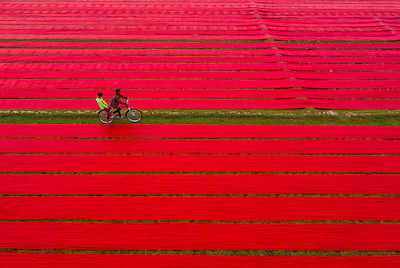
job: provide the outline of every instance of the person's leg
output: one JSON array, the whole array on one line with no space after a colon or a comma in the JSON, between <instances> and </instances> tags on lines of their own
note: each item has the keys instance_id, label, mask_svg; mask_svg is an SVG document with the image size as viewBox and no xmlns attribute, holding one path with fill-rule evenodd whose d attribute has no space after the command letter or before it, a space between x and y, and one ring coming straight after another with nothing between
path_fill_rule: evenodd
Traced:
<instances>
[{"instance_id":1,"label":"person's leg","mask_svg":"<svg viewBox=\"0 0 400 268\"><path fill-rule=\"evenodd\" d=\"M104 108L103 110L106 111L107 115L106 117L107 121L108 121L110 117L110 113L108 108Z\"/></svg>"},{"instance_id":2,"label":"person's leg","mask_svg":"<svg viewBox=\"0 0 400 268\"><path fill-rule=\"evenodd\" d=\"M114 110L114 114L117 113L118 113L118 114L121 118L121 112L120 114L121 108L119 107L118 106L115 112Z\"/></svg>"}]
</instances>

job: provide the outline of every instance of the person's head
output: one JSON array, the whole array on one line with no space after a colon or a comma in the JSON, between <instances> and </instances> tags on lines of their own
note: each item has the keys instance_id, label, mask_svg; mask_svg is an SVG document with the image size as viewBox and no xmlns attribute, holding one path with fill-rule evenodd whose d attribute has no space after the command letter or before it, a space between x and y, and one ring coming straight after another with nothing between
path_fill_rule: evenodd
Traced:
<instances>
[{"instance_id":1,"label":"person's head","mask_svg":"<svg viewBox=\"0 0 400 268\"><path fill-rule=\"evenodd\" d=\"M120 93L120 89L117 88L116 90L116 94L119 94Z\"/></svg>"},{"instance_id":2,"label":"person's head","mask_svg":"<svg viewBox=\"0 0 400 268\"><path fill-rule=\"evenodd\" d=\"M100 99L103 95L103 93L99 92L98 95L98 96Z\"/></svg>"}]
</instances>

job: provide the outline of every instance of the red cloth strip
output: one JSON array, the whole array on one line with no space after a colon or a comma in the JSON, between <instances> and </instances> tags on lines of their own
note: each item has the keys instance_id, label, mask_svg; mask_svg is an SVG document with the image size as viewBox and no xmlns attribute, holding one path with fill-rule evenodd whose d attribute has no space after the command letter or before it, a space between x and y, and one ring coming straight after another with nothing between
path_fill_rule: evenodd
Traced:
<instances>
[{"instance_id":1,"label":"red cloth strip","mask_svg":"<svg viewBox=\"0 0 400 268\"><path fill-rule=\"evenodd\" d=\"M98 79L91 80L77 79L50 79L46 80L38 79L4 79L0 81L0 88L15 88L48 89L101 89L99 90L108 89L123 88L132 89L259 89L290 88L301 87L305 88L330 89L400 89L400 80L349 80L331 80L327 81L323 80L291 79L269 80L208 80L204 79L200 80L179 80L167 79L163 80L153 79L149 80L145 79L136 80L132 79L114 80L110 79L106 80ZM83 109L82 107L77 109Z\"/></svg>"},{"instance_id":2,"label":"red cloth strip","mask_svg":"<svg viewBox=\"0 0 400 268\"><path fill-rule=\"evenodd\" d=\"M0 171L6 173L26 172L31 173L37 172L52 173L66 173L70 172L83 173L109 172L124 173L154 172L158 173L181 172L214 172L218 173L231 172L269 172L273 173L286 172L301 173L305 172L310 173L400 173L400 168L398 164L400 156L352 155L232 155L127 155L119 158L118 165L109 165L110 159L101 155L12 155L13 162L9 162L10 155L0 155Z\"/></svg>"},{"instance_id":3,"label":"red cloth strip","mask_svg":"<svg viewBox=\"0 0 400 268\"><path fill-rule=\"evenodd\" d=\"M134 125L114 125L106 126L98 124L45 124L41 125L35 124L2 124L0 127L0 136L4 138L79 138L183 138L220 138L224 139L233 138L249 138L253 139L262 138L275 138L282 139L289 138L314 139L399 139L400 135L400 127L378 126L322 126L270 125L240 125L240 132L237 125L176 125L170 124L162 125L148 125L144 124Z\"/></svg>"},{"instance_id":4,"label":"red cloth strip","mask_svg":"<svg viewBox=\"0 0 400 268\"><path fill-rule=\"evenodd\" d=\"M245 31L249 34L252 34L263 29L260 25L186 25L117 25L77 25L56 25L52 24L42 25L34 25L0 25L0 30L6 30L25 31L29 30L33 31L44 30L58 30L69 31L73 30L98 31L123 31L121 32L130 31L163 31L167 32L174 31L212 31L220 31L223 33L231 34L231 31L237 31L238 35ZM388 31L388 29L383 26L377 27L363 27L362 30L367 31ZM346 30L360 30L357 28L350 28ZM275 27L279 30L282 27Z\"/></svg>"},{"instance_id":5,"label":"red cloth strip","mask_svg":"<svg viewBox=\"0 0 400 268\"><path fill-rule=\"evenodd\" d=\"M0 248L36 249L107 250L280 250L303 251L396 251L400 245L400 224L223 224L169 223L139 224L78 223L36 222L0 222L0 234L2 238Z\"/></svg>"},{"instance_id":6,"label":"red cloth strip","mask_svg":"<svg viewBox=\"0 0 400 268\"><path fill-rule=\"evenodd\" d=\"M114 71L1 71L0 78L5 79L189 79L208 79L233 80L239 79L244 80L249 80L260 79L264 80L269 79L274 80L294 78L310 80L322 80L329 83L327 80L394 80L393 83L399 84L399 72L319 72L297 71L244 71L240 72L236 71L122 71L118 72Z\"/></svg>"},{"instance_id":7,"label":"red cloth strip","mask_svg":"<svg viewBox=\"0 0 400 268\"><path fill-rule=\"evenodd\" d=\"M269 64L251 63L243 63L239 64L235 63L228 64L206 63L114 63L45 63L0 63L0 68L4 71L44 71L49 70L54 71L58 70L81 71L97 70L142 71L184 71L182 70L193 71L199 70L204 71L239 71L280 70L287 69L284 63L273 63ZM392 70L396 69L400 70L400 64L389 64L383 65L381 64L371 65L372 66L366 65L372 70ZM319 65L313 65L315 69L319 70L320 69ZM332 70L332 66L328 65L329 70ZM356 70L352 64L353 68L350 70ZM295 65L300 67L303 65ZM310 68L308 64L306 67Z\"/></svg>"},{"instance_id":8,"label":"red cloth strip","mask_svg":"<svg viewBox=\"0 0 400 268\"><path fill-rule=\"evenodd\" d=\"M201 56L103 56L48 56L44 55L38 56L11 56L7 55L2 57L2 62L42 62L40 63L57 62L65 63L76 62L83 63L96 62L100 63L105 62L127 63L131 62L142 63L152 63L156 62L163 63L183 63L187 62L196 63L274 63L278 62L301 63L331 63L335 64L344 63L368 63L379 64L400 63L400 58L396 57L335 57L312 57L290 56L281 56L277 55L253 57L224 56L209 56L205 57Z\"/></svg>"},{"instance_id":9,"label":"red cloth strip","mask_svg":"<svg viewBox=\"0 0 400 268\"><path fill-rule=\"evenodd\" d=\"M400 71L400 64L300 64L286 63L286 68L293 70L324 71L382 71L387 70L396 71ZM253 64L248 64L249 68ZM278 68L279 68L279 64L276 64ZM243 64L239 65L243 67ZM255 63L255 69L257 66ZM274 63L270 65L275 65Z\"/></svg>"},{"instance_id":10,"label":"red cloth strip","mask_svg":"<svg viewBox=\"0 0 400 268\"><path fill-rule=\"evenodd\" d=\"M342 42L343 41L349 42L364 41L362 42L368 41L381 42L398 41L400 40L400 36L389 35L387 36L354 36L350 35L344 36L343 35L337 36L333 36L329 35L332 33L327 32L325 36L311 36L307 35L303 36L293 36L273 35L272 39L276 40L285 41L338 41ZM16 36L13 38L17 38L17 34ZM28 37L27 35L26 38Z\"/></svg>"},{"instance_id":11,"label":"red cloth strip","mask_svg":"<svg viewBox=\"0 0 400 268\"><path fill-rule=\"evenodd\" d=\"M400 109L400 99L380 100L350 100L298 99L259 100L249 99L145 99L133 101L133 107L144 110L151 109L240 109L244 110L251 109L297 109L306 108L358 110L372 109L391 110L396 110ZM57 99L53 100L47 99L38 99L34 100L28 99L18 99L14 100L4 99L0 99L0 106L2 110L83 110L91 110L100 109L95 100L86 100L76 99L72 100L62 99Z\"/></svg>"},{"instance_id":12,"label":"red cloth strip","mask_svg":"<svg viewBox=\"0 0 400 268\"><path fill-rule=\"evenodd\" d=\"M152 49L159 48L175 48L173 49L182 48L216 48L231 49L268 48L300 49L316 49L325 50L348 49L367 50L390 49L400 49L400 44L307 44L275 43L271 42L265 43L195 43L189 43L171 42L167 43L147 42L81 42L58 42L48 40L50 41L34 41L30 42L24 41L4 41L0 42L0 47L27 48L33 48L37 47L46 48L120 48L144 48L148 49L150 46Z\"/></svg>"},{"instance_id":13,"label":"red cloth strip","mask_svg":"<svg viewBox=\"0 0 400 268\"><path fill-rule=\"evenodd\" d=\"M0 63L0 68L4 71L46 71L67 70L71 71L108 70L131 71L135 70L146 71L152 70L157 71L175 71L179 70L194 71L265 71L289 69L299 71L299 70L316 71L400 71L400 64L304 64L282 63L279 62L275 63L237 63L224 64L220 63L138 63L116 63L112 62L106 63L48 63L15 63L8 62L4 63Z\"/></svg>"},{"instance_id":14,"label":"red cloth strip","mask_svg":"<svg viewBox=\"0 0 400 268\"><path fill-rule=\"evenodd\" d=\"M157 268L161 267L170 268L184 268L188 267L199 268L207 268L211 267L226 268L240 268L244 267L261 268L268 267L272 268L295 267L320 268L318 267L332 268L355 267L374 268L378 267L397 268L400 264L400 256L321 256L313 257L303 256L299 257L259 256L218 256L196 255L170 255L104 254L57 254L53 253L49 254L37 253L0 253L0 254L0 263L3 268L28 267L74 267L78 268L83 267L94 266L100 268L119 267L123 266L129 267L134 264L144 268Z\"/></svg>"},{"instance_id":15,"label":"red cloth strip","mask_svg":"<svg viewBox=\"0 0 400 268\"><path fill-rule=\"evenodd\" d=\"M400 99L400 90L396 89L366 90L337 90L293 89L271 90L261 90L246 89L242 90L216 89L153 89L143 89L139 90L123 89L125 96L134 96L139 99L149 99L156 98L160 99L187 98L196 98L200 97L206 99L218 98L223 99L229 98L250 99L286 99L304 97L315 99ZM97 95L96 91L92 89L42 89L38 90L28 89L18 89L18 98L45 98L50 96L57 99L73 98L76 99L91 99ZM15 98L15 89L2 89L0 92L0 98ZM115 90L111 89L101 89L104 99L109 103L110 97L114 95Z\"/></svg>"},{"instance_id":16,"label":"red cloth strip","mask_svg":"<svg viewBox=\"0 0 400 268\"><path fill-rule=\"evenodd\" d=\"M400 44L319 44L301 44L279 43L267 42L269 43L191 43L185 43L173 42L163 43L151 42L153 43L145 42L66 42L44 41L26 42L28 41L0 41L0 47L25 48L34 48L38 47L45 48L112 48L153 48L151 49L159 48L172 48L176 49L181 48L196 48L194 49L203 48L212 48L235 49L267 48L302 49L318 49L322 50L333 49L348 49L367 50L390 49L400 49ZM328 25L332 26L332 22ZM284 26L288 26L286 22Z\"/></svg>"},{"instance_id":17,"label":"red cloth strip","mask_svg":"<svg viewBox=\"0 0 400 268\"><path fill-rule=\"evenodd\" d=\"M89 153L94 154L400 154L400 141L396 140L191 140L185 140L147 139L139 140L135 139L101 140L75 140L53 139L14 139L11 143L9 139L0 139L0 153L36 153L85 154Z\"/></svg>"},{"instance_id":18,"label":"red cloth strip","mask_svg":"<svg viewBox=\"0 0 400 268\"><path fill-rule=\"evenodd\" d=\"M36 197L0 197L0 216L2 220L80 220L115 221L226 221L319 221L398 221L400 217L400 199L395 197L256 197L111 197L107 196L95 197L82 196Z\"/></svg>"},{"instance_id":19,"label":"red cloth strip","mask_svg":"<svg viewBox=\"0 0 400 268\"><path fill-rule=\"evenodd\" d=\"M275 63L282 60L281 56L252 57L254 56L247 57L235 56L209 56L205 57L201 56L104 56L48 56L44 55L36 56L35 55L29 56L2 56L1 62L40 62L44 63L53 62L78 62L82 63L95 62L99 63L104 62L128 63L133 62L139 63L143 62L148 63L161 62L174 63L183 63L187 62L198 63L270 63ZM343 57L344 59L356 61L367 59L372 59L374 64L382 61L386 63L395 63L400 61L395 57L381 57L363 58L359 57L353 58L347 58ZM297 60L308 60L308 58L298 57ZM336 58L330 58L331 61ZM337 59L340 60L339 56Z\"/></svg>"},{"instance_id":20,"label":"red cloth strip","mask_svg":"<svg viewBox=\"0 0 400 268\"><path fill-rule=\"evenodd\" d=\"M281 55L286 56L319 57L323 56L336 57L390 57L388 56L395 57L395 60L400 61L400 53L396 50L319 50L300 50L278 49L240 49L236 50L232 49L47 49L25 48L0 48L0 54L15 56L22 55L26 56L30 55L37 56L50 56L52 55L60 57L69 56L84 56L88 57L93 56L166 56L212 56L256 56Z\"/></svg>"},{"instance_id":21,"label":"red cloth strip","mask_svg":"<svg viewBox=\"0 0 400 268\"><path fill-rule=\"evenodd\" d=\"M319 93L314 90L301 90L295 89L273 90L257 90L247 89L243 90L221 89L144 89L140 90L122 89L125 96L134 96L139 99L144 98L158 98L160 99L165 98L169 99L174 98L219 98L223 99L230 98L258 99L273 98L290 98L303 97L307 94L314 97L323 96L333 96L338 98L347 96L357 98L359 96L367 98L400 98L400 90L342 90L338 92L330 90L323 90ZM61 99L70 98L81 99L83 98L92 99L97 96L97 91L90 89L28 89L18 89L18 98L45 98L51 96L51 98ZM15 98L15 89L2 89L0 92L0 98ZM108 103L111 97L115 94L115 89L101 89L104 98Z\"/></svg>"},{"instance_id":22,"label":"red cloth strip","mask_svg":"<svg viewBox=\"0 0 400 268\"><path fill-rule=\"evenodd\" d=\"M166 30L162 29L156 30L143 30L139 29L123 30L69 30L71 31L63 30L19 30L5 29L7 30L0 29L0 35L5 35L12 34L16 36L30 34L34 33L35 36L39 37L45 35L63 35L67 33L71 36L79 36L90 35L98 37L103 36L105 39L110 33L110 36L114 35L118 35L125 36L132 40L131 36L140 36L144 37L158 35L162 36L166 35L183 37L184 36L192 36L196 35L203 36L214 36L213 40L218 40L215 35L216 35L220 38L221 35L229 39L231 35L234 37L245 36L243 37L249 36L253 38L256 37L264 37L264 31L262 30L210 30ZM371 34L359 35L362 36L371 36L383 38L387 36L393 36L389 33L383 33L381 34ZM80 39L79 37L75 39Z\"/></svg>"},{"instance_id":23,"label":"red cloth strip","mask_svg":"<svg viewBox=\"0 0 400 268\"><path fill-rule=\"evenodd\" d=\"M303 75L301 72L283 71L260 72L258 71L239 72L235 71L225 71L221 72L215 71L133 71L124 71L120 72L112 71L4 71L0 73L0 79L11 78L52 79L56 78L69 79L233 79L277 79L294 78L297 76L309 79L364 79L382 77L378 79L394 79L399 77L397 73L392 72L366 73L335 73L333 74L326 72L322 74L318 73L308 72Z\"/></svg>"},{"instance_id":24,"label":"red cloth strip","mask_svg":"<svg viewBox=\"0 0 400 268\"><path fill-rule=\"evenodd\" d=\"M177 33L174 35L167 35L161 32L158 34L139 35L129 34L123 35L120 33L116 33L112 35L105 32L102 34L88 34L88 32L80 35L76 34L66 34L61 31L60 33L48 32L41 34L32 34L29 30L27 34L3 33L1 35L4 40L8 39L12 40L19 39L23 40L24 39L28 40L37 39L44 40L42 39L53 40L126 40L174 40L178 40L182 41L187 40L208 40L212 41L231 40L263 40L272 39L272 37L261 32L257 35L231 35L227 36L216 33L212 35L205 35L192 32L193 33L181 34ZM387 40L396 42L397 38L391 38L394 40ZM386 40L378 40L382 42Z\"/></svg>"},{"instance_id":25,"label":"red cloth strip","mask_svg":"<svg viewBox=\"0 0 400 268\"><path fill-rule=\"evenodd\" d=\"M396 195L400 194L400 181L398 175L317 175L313 174L301 175L256 174L248 175L184 175L180 174L166 175L29 175L9 174L0 176L0 195L7 195L241 195L245 195L306 194L347 194L364 195L391 194Z\"/></svg>"}]
</instances>

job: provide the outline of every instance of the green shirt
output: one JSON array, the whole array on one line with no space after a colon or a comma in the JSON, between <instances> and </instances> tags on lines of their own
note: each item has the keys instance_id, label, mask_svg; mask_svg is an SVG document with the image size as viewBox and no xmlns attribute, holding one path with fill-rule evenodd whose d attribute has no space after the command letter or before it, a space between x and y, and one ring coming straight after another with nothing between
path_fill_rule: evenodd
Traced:
<instances>
[{"instance_id":1,"label":"green shirt","mask_svg":"<svg viewBox=\"0 0 400 268\"><path fill-rule=\"evenodd\" d=\"M102 98L98 97L97 99L96 97L96 100L99 105L101 109L107 108L109 107L108 105Z\"/></svg>"}]
</instances>

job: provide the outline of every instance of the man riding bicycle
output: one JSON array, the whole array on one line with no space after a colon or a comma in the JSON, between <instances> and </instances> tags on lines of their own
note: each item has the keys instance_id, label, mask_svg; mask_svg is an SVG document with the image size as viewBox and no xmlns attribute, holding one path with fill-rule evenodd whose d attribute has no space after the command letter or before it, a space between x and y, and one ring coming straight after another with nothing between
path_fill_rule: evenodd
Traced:
<instances>
[{"instance_id":1,"label":"man riding bicycle","mask_svg":"<svg viewBox=\"0 0 400 268\"><path fill-rule=\"evenodd\" d=\"M119 104L127 104L123 102L122 103L121 98L125 99L129 99L126 97L121 95L120 90L121 89L116 89L116 93L113 97L111 101L110 106L116 109L113 113L116 115L117 112L118 114L117 118L119 119L121 116L121 112L120 114L121 108L119 106Z\"/></svg>"}]
</instances>

